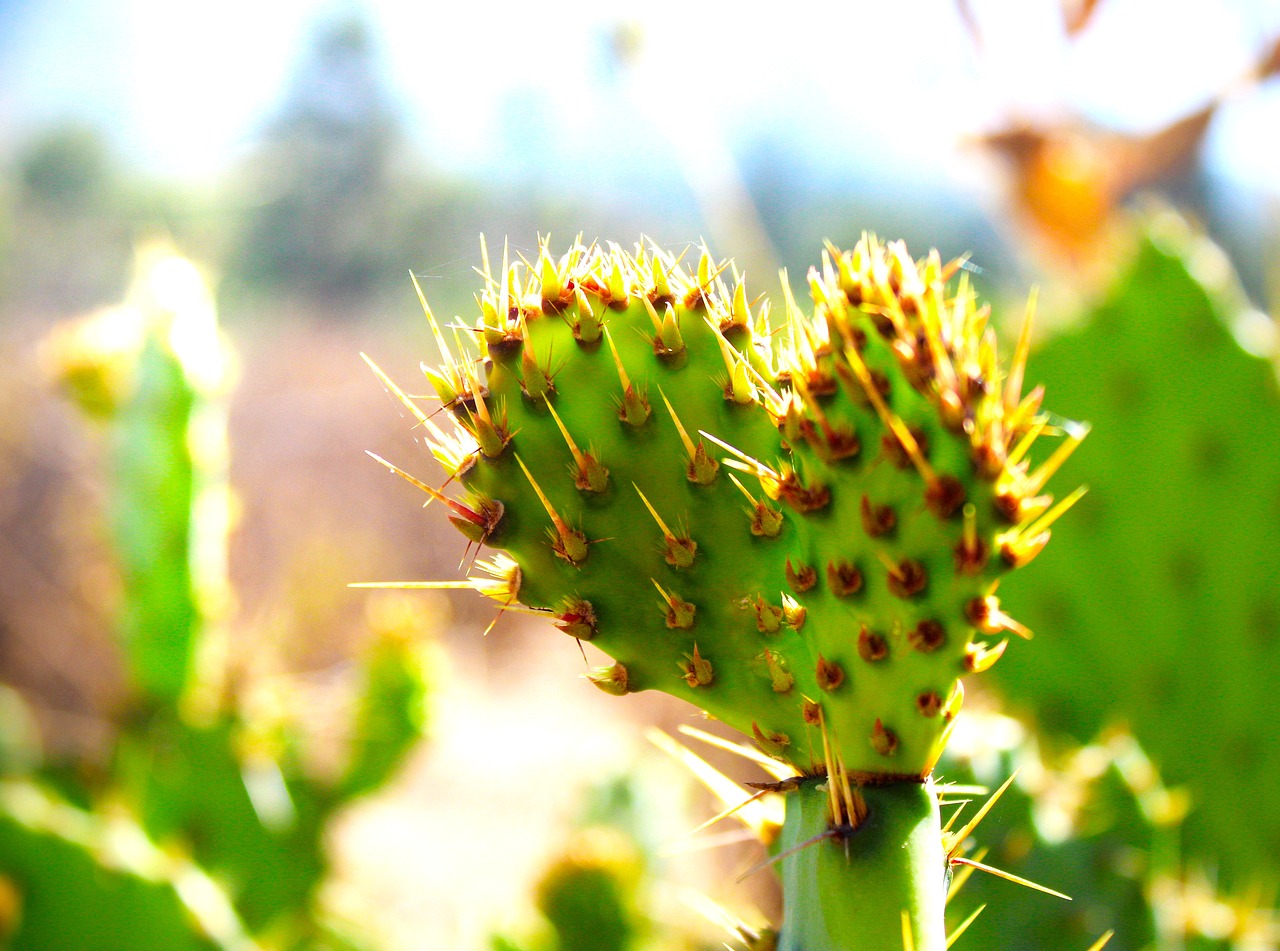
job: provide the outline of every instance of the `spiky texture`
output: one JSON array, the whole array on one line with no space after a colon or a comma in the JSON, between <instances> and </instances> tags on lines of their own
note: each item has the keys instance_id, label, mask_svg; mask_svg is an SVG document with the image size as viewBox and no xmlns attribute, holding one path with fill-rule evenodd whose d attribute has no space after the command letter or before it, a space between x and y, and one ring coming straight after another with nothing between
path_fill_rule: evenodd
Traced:
<instances>
[{"instance_id":1,"label":"spiky texture","mask_svg":"<svg viewBox=\"0 0 1280 951\"><path fill-rule=\"evenodd\" d=\"M1048 423L1037 391L1022 395L1025 334L1009 369L1001 368L986 308L979 305L961 268L867 237L848 253L830 247L808 278L813 308L803 311L787 290L776 326L768 305L753 302L741 279L704 252L690 271L656 248L576 247L557 260L544 245L536 262L488 267L475 326L444 329L427 309L445 363L426 374L458 425L449 435L407 398L464 499L450 500L451 520L469 540L506 552L474 586L506 603L518 600L615 658L591 678L611 695L655 688L685 698L756 739L762 748L808 775L837 766L858 782L925 778L935 764L962 698L959 676L993 664L1007 634L1027 631L1001 611L993 593L1002 575L1037 555L1053 521L1078 495L1055 506L1043 488L1084 432ZM1030 463L1030 443L1047 436L1066 436L1037 468Z\"/></svg>"}]
</instances>

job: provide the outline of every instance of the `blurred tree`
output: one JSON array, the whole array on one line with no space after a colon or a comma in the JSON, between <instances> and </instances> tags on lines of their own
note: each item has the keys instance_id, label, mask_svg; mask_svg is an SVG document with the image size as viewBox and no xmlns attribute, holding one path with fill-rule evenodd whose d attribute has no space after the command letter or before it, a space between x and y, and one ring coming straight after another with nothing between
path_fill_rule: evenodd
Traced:
<instances>
[{"instance_id":1,"label":"blurred tree","mask_svg":"<svg viewBox=\"0 0 1280 951\"><path fill-rule=\"evenodd\" d=\"M81 124L64 124L45 129L17 151L11 171L7 207L0 215L7 218L7 250L0 264L0 287L8 309L61 314L74 312L116 297L122 292L131 252L131 230L122 177L107 142L95 129Z\"/></svg>"},{"instance_id":2,"label":"blurred tree","mask_svg":"<svg viewBox=\"0 0 1280 951\"><path fill-rule=\"evenodd\" d=\"M378 50L368 25L357 17L346 17L326 23L318 30L275 119L267 127L258 153L251 166L249 186L252 208L242 241L231 263L238 276L250 285L316 301L341 304L368 295L391 268L399 281L404 262L387 252L395 230L397 160L405 151L392 98L379 67Z\"/></svg>"}]
</instances>

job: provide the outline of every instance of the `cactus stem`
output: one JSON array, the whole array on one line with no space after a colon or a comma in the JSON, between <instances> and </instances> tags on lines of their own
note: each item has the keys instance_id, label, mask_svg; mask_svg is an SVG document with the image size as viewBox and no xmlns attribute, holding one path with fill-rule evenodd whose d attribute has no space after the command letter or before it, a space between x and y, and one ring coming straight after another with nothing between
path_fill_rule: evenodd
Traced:
<instances>
[{"instance_id":1,"label":"cactus stem","mask_svg":"<svg viewBox=\"0 0 1280 951\"><path fill-rule=\"evenodd\" d=\"M608 484L608 469L604 466L589 452L584 453L578 447L551 403L547 401L547 407L569 448L575 463L575 485L579 490L600 493L604 492Z\"/></svg>"},{"instance_id":2,"label":"cactus stem","mask_svg":"<svg viewBox=\"0 0 1280 951\"><path fill-rule=\"evenodd\" d=\"M677 535L673 533L634 481L633 486L647 510L654 519L663 533L665 548L664 557L668 564L678 568L688 568L693 562L698 545L687 534Z\"/></svg>"},{"instance_id":3,"label":"cactus stem","mask_svg":"<svg viewBox=\"0 0 1280 951\"><path fill-rule=\"evenodd\" d=\"M665 616L668 629L689 629L693 627L697 610L695 605L685 601L673 592L667 592L656 579L650 579L663 599L659 607Z\"/></svg>"},{"instance_id":4,"label":"cactus stem","mask_svg":"<svg viewBox=\"0 0 1280 951\"><path fill-rule=\"evenodd\" d=\"M588 549L588 542L582 533L571 528L559 515L521 458L517 454L516 459L530 484L552 521L554 527L553 538L553 547L557 555L574 564L578 564L586 558Z\"/></svg>"}]
</instances>

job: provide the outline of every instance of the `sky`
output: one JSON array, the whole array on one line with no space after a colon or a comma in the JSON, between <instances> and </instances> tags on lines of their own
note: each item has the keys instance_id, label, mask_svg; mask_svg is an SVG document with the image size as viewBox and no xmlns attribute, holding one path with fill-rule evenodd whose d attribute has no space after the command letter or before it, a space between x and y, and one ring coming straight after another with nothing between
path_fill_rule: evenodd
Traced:
<instances>
[{"instance_id":1,"label":"sky","mask_svg":"<svg viewBox=\"0 0 1280 951\"><path fill-rule=\"evenodd\" d=\"M192 181L222 174L247 152L278 102L317 24L327 16L359 9L370 22L408 125L438 167L501 174L506 157L496 145L502 125L526 109L549 125L563 155L589 156L600 139L673 135L697 162L772 125L788 131L799 150L834 162L847 155L873 162L888 173L946 172L946 146L1011 114L1036 116L1066 109L1126 130L1150 130L1194 108L1233 82L1268 37L1280 36L1280 0L1104 0L1094 26L1071 48L1064 42L1053 3L1026 0L971 0L985 41L980 59L960 28L956 5L948 0L824 3L799 0L749 15L748 5L650 0L646 2L438 3L397 0L223 0L213 5L158 0L0 0L0 150L42 123L75 117L105 128L126 159L163 175ZM1273 88L1224 111L1209 146L1217 168L1238 180L1280 193L1280 90ZM630 69L610 68L609 43L622 24L642 38Z\"/></svg>"}]
</instances>

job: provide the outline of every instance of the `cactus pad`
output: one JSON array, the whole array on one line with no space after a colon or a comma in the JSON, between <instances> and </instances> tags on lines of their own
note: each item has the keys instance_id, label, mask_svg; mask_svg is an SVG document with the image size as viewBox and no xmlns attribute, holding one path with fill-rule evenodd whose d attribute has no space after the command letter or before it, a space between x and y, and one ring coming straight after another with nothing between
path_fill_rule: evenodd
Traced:
<instances>
[{"instance_id":1,"label":"cactus pad","mask_svg":"<svg viewBox=\"0 0 1280 951\"><path fill-rule=\"evenodd\" d=\"M987 316L958 264L910 257L903 246L865 238L850 252L829 248L808 279L813 305L803 310L785 286L781 308L753 300L737 273L704 253L691 269L656 248L574 247L557 260L544 245L536 261L488 266L475 325L444 327L426 310L445 361L424 371L457 425L447 430L383 376L420 421L450 486L436 490L397 470L448 507L450 520L472 544L493 549L465 584L509 606L518 602L614 659L588 676L608 694L658 689L684 698L754 738L765 751L809 775L837 764L856 782L922 778L932 770L963 697L959 677L994 664L1010 635L1027 631L1002 611L994 593L1003 574L1036 556L1077 491L1054 503L1044 484L1084 435L1083 427L1052 422L1040 410L1041 390L1023 394L1024 335L1009 366L1001 366Z\"/></svg>"}]
</instances>

